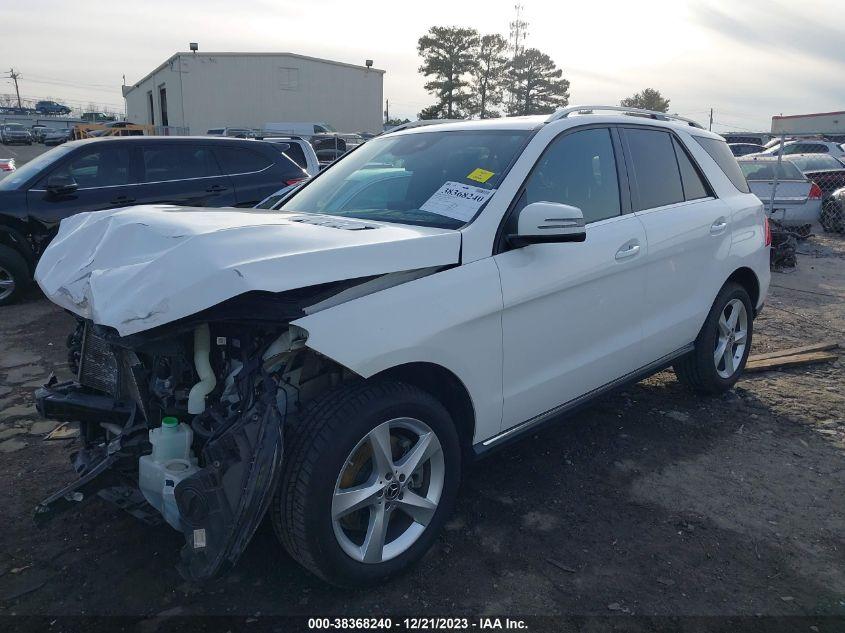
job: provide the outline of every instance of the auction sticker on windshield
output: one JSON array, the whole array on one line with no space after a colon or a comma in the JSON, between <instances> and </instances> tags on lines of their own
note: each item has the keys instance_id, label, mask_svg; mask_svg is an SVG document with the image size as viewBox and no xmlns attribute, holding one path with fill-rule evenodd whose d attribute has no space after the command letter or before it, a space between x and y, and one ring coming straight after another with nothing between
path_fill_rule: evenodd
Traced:
<instances>
[{"instance_id":1,"label":"auction sticker on windshield","mask_svg":"<svg viewBox=\"0 0 845 633\"><path fill-rule=\"evenodd\" d=\"M491 197L496 189L485 189L447 180L421 207L420 210L441 215L466 222L470 221L480 207Z\"/></svg>"}]
</instances>

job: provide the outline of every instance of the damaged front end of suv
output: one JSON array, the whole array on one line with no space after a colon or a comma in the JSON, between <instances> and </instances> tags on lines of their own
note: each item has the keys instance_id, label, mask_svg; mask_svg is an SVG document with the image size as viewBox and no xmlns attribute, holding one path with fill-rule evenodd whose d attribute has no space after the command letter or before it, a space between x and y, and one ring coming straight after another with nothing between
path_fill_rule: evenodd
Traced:
<instances>
[{"instance_id":1,"label":"damaged front end of suv","mask_svg":"<svg viewBox=\"0 0 845 633\"><path fill-rule=\"evenodd\" d=\"M79 479L39 503L35 518L45 520L61 509L89 499L95 493L143 520L157 524L163 518L186 537L180 569L186 578L200 581L235 564L265 513L279 477L285 425L311 397L355 375L304 346L307 332L283 321L294 316L295 302L283 299L271 313L281 320L240 322L225 319L224 312L258 307L247 297L201 316L209 321L194 319L122 338L112 329L81 320L69 340L69 355L78 381L48 384L36 393L38 412L50 419L79 421L83 447L71 457ZM190 429L191 441L185 455L176 456L156 467L142 458L152 450L151 431L168 418L175 418Z\"/></svg>"},{"instance_id":2,"label":"damaged front end of suv","mask_svg":"<svg viewBox=\"0 0 845 633\"><path fill-rule=\"evenodd\" d=\"M139 207L74 216L67 220L39 263L35 278L50 299L77 316L77 328L68 338L70 367L77 379L60 383L54 378L36 393L37 408L46 419L79 422L81 447L71 458L79 478L42 501L35 510L38 522L99 495L150 524L165 521L186 536L179 570L190 580L206 580L237 562L270 505L282 470L285 431L309 402L342 383L361 379L358 374L306 345L309 333L294 320L432 273L457 262L460 238L456 232L396 227L363 222L242 210L208 210L167 207Z\"/></svg>"}]
</instances>

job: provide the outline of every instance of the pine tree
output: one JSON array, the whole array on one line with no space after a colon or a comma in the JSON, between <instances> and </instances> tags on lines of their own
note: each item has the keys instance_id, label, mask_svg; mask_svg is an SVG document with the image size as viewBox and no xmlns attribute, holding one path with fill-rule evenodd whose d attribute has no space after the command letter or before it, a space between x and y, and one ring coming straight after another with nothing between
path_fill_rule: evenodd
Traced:
<instances>
[{"instance_id":1,"label":"pine tree","mask_svg":"<svg viewBox=\"0 0 845 633\"><path fill-rule=\"evenodd\" d=\"M630 97L621 100L620 105L624 107L628 107L637 108L661 112L667 112L669 108L670 100L663 98L659 91L651 88L646 88L641 92L637 93Z\"/></svg>"},{"instance_id":2,"label":"pine tree","mask_svg":"<svg viewBox=\"0 0 845 633\"><path fill-rule=\"evenodd\" d=\"M534 48L529 48L516 55L508 72L509 90L514 96L513 102L509 105L509 114L513 116L549 113L568 104L570 82L562 77L562 72L548 55Z\"/></svg>"},{"instance_id":3,"label":"pine tree","mask_svg":"<svg viewBox=\"0 0 845 633\"><path fill-rule=\"evenodd\" d=\"M506 54L508 47L508 42L504 37L498 34L491 34L480 37L475 67L471 71L473 95L471 113L483 119L500 116L499 112L494 108L502 103L509 64L509 60Z\"/></svg>"},{"instance_id":4,"label":"pine tree","mask_svg":"<svg viewBox=\"0 0 845 633\"><path fill-rule=\"evenodd\" d=\"M424 76L434 78L425 84L425 89L437 97L437 103L424 109L420 114L420 118L462 118L469 104L468 83L466 77L475 65L479 38L477 30L469 28L435 26L419 39L417 49L424 62L419 70Z\"/></svg>"}]
</instances>

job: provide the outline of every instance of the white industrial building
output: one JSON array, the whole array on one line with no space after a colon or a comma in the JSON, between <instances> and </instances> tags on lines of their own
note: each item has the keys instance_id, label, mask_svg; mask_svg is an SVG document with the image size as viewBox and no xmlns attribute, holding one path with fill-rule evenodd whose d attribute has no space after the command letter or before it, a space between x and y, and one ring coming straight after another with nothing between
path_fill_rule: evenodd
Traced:
<instances>
[{"instance_id":1,"label":"white industrial building","mask_svg":"<svg viewBox=\"0 0 845 633\"><path fill-rule=\"evenodd\" d=\"M224 127L243 127L259 129L272 122L326 122L340 132L382 132L383 70L289 53L186 53L175 54L134 85L123 87L128 120L133 123L180 128L191 134L204 134L208 129Z\"/></svg>"}]
</instances>

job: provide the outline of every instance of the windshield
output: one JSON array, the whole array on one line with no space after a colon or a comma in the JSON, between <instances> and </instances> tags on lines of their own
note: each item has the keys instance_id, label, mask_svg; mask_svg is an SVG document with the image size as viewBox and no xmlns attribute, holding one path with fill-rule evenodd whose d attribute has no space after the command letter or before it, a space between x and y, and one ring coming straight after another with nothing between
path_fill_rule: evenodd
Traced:
<instances>
[{"instance_id":1,"label":"windshield","mask_svg":"<svg viewBox=\"0 0 845 633\"><path fill-rule=\"evenodd\" d=\"M835 158L831 156L818 154L819 155L813 155L790 158L789 161L804 172L826 170L836 170L843 169L843 165Z\"/></svg>"},{"instance_id":2,"label":"windshield","mask_svg":"<svg viewBox=\"0 0 845 633\"><path fill-rule=\"evenodd\" d=\"M783 161L778 169L777 161L739 161L741 169L747 180L751 181L768 180L774 179L776 173L779 180L804 180L803 176L796 166L787 161Z\"/></svg>"},{"instance_id":3,"label":"windshield","mask_svg":"<svg viewBox=\"0 0 845 633\"><path fill-rule=\"evenodd\" d=\"M48 168L51 164L60 159L73 148L67 145L63 145L50 150L40 155L18 168L18 170L9 176L0 181L0 190L15 190L21 185Z\"/></svg>"},{"instance_id":4,"label":"windshield","mask_svg":"<svg viewBox=\"0 0 845 633\"><path fill-rule=\"evenodd\" d=\"M14 123L10 123L12 124L6 124L4 128L8 131L23 131L25 128L20 124Z\"/></svg>"},{"instance_id":5,"label":"windshield","mask_svg":"<svg viewBox=\"0 0 845 633\"><path fill-rule=\"evenodd\" d=\"M382 137L370 141L345 157L285 202L280 208L286 211L313 213L445 228L457 228L472 221L499 185L530 135L528 130L437 131Z\"/></svg>"}]
</instances>

